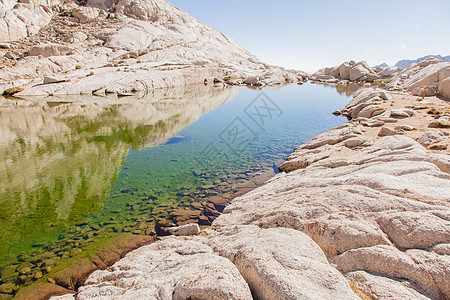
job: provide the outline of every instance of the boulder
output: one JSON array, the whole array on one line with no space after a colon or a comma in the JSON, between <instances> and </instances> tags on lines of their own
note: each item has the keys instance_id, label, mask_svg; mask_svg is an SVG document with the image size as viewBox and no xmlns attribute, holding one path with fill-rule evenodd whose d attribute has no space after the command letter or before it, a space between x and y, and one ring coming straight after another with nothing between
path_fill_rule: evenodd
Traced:
<instances>
[{"instance_id":1,"label":"boulder","mask_svg":"<svg viewBox=\"0 0 450 300\"><path fill-rule=\"evenodd\" d=\"M78 290L77 299L113 299L117 298L126 299L216 299L220 300L233 299L252 299L250 289L234 264L229 260L214 253L211 247L198 241L189 240L182 238L169 237L155 243L140 248L130 253L107 270L100 270L93 273L87 278L85 285Z\"/></svg>"},{"instance_id":2,"label":"boulder","mask_svg":"<svg viewBox=\"0 0 450 300\"><path fill-rule=\"evenodd\" d=\"M413 110L409 109L392 109L391 112L390 117L403 118L407 118L412 116L416 113Z\"/></svg>"},{"instance_id":3,"label":"boulder","mask_svg":"<svg viewBox=\"0 0 450 300\"><path fill-rule=\"evenodd\" d=\"M40 55L44 57L57 56L66 55L70 53L73 49L69 47L64 45L54 44L39 44L41 45L36 45L32 47L28 53L29 56L38 56Z\"/></svg>"},{"instance_id":4,"label":"boulder","mask_svg":"<svg viewBox=\"0 0 450 300\"><path fill-rule=\"evenodd\" d=\"M361 66L363 67L367 70L372 74L376 73L372 70L372 69L368 64L366 61L361 61L359 62L354 65L355 67L357 66Z\"/></svg>"},{"instance_id":5,"label":"boulder","mask_svg":"<svg viewBox=\"0 0 450 300\"><path fill-rule=\"evenodd\" d=\"M326 67L324 70L323 75L330 75L331 71L333 68L334 67Z\"/></svg>"},{"instance_id":6,"label":"boulder","mask_svg":"<svg viewBox=\"0 0 450 300\"><path fill-rule=\"evenodd\" d=\"M450 99L450 78L447 78L440 82L439 85L437 94L443 97Z\"/></svg>"},{"instance_id":7,"label":"boulder","mask_svg":"<svg viewBox=\"0 0 450 300\"><path fill-rule=\"evenodd\" d=\"M368 70L361 65L358 65L349 70L350 80L352 81L356 81L363 77L365 75L370 73Z\"/></svg>"},{"instance_id":8,"label":"boulder","mask_svg":"<svg viewBox=\"0 0 450 300\"><path fill-rule=\"evenodd\" d=\"M339 67L333 67L331 71L330 69L330 73L329 75L334 77L337 78L340 76L340 72Z\"/></svg>"},{"instance_id":9,"label":"boulder","mask_svg":"<svg viewBox=\"0 0 450 300\"><path fill-rule=\"evenodd\" d=\"M168 231L172 234L176 236L182 236L197 235L200 233L200 229L199 225L195 223L196 224L188 224L183 226L171 228L168 229Z\"/></svg>"},{"instance_id":10,"label":"boulder","mask_svg":"<svg viewBox=\"0 0 450 300\"><path fill-rule=\"evenodd\" d=\"M342 63L339 67L339 72L341 81L342 80L350 80L350 72L349 72L351 68L349 64L345 62L346 63Z\"/></svg>"},{"instance_id":11,"label":"boulder","mask_svg":"<svg viewBox=\"0 0 450 300\"><path fill-rule=\"evenodd\" d=\"M421 96L422 98L425 94L426 97L435 96L437 91L437 87L435 86L420 86L422 87L417 87L413 89L412 94L416 96Z\"/></svg>"},{"instance_id":12,"label":"boulder","mask_svg":"<svg viewBox=\"0 0 450 300\"><path fill-rule=\"evenodd\" d=\"M369 138L363 137L355 137L353 138L347 139L344 143L345 146L349 148L362 147L369 146L373 144L373 143Z\"/></svg>"},{"instance_id":13,"label":"boulder","mask_svg":"<svg viewBox=\"0 0 450 300\"><path fill-rule=\"evenodd\" d=\"M64 39L64 42L69 43L75 43L85 41L88 37L87 35L82 32L74 32L72 33Z\"/></svg>"},{"instance_id":14,"label":"boulder","mask_svg":"<svg viewBox=\"0 0 450 300\"><path fill-rule=\"evenodd\" d=\"M439 74L439 70L446 69L450 67L450 63L444 62L438 62L440 63L431 64L425 67L417 69L405 83L405 87L408 91L412 91L414 88L424 86L439 86L440 81Z\"/></svg>"},{"instance_id":15,"label":"boulder","mask_svg":"<svg viewBox=\"0 0 450 300\"><path fill-rule=\"evenodd\" d=\"M442 69L438 71L438 74L439 82L441 82L446 79L450 77L450 66L448 67L442 68Z\"/></svg>"},{"instance_id":16,"label":"boulder","mask_svg":"<svg viewBox=\"0 0 450 300\"><path fill-rule=\"evenodd\" d=\"M385 112L386 110L379 105L367 105L357 113L354 117L371 118L375 116L377 116Z\"/></svg>"},{"instance_id":17,"label":"boulder","mask_svg":"<svg viewBox=\"0 0 450 300\"><path fill-rule=\"evenodd\" d=\"M423 133L419 139L416 141L418 142L422 145L426 147L428 147L432 145L440 142L444 140L445 138L444 134L440 132L434 131L428 131L424 133Z\"/></svg>"},{"instance_id":18,"label":"boulder","mask_svg":"<svg viewBox=\"0 0 450 300\"><path fill-rule=\"evenodd\" d=\"M54 77L49 76L45 76L43 82L45 84L57 83L63 81L59 79Z\"/></svg>"},{"instance_id":19,"label":"boulder","mask_svg":"<svg viewBox=\"0 0 450 300\"><path fill-rule=\"evenodd\" d=\"M73 12L72 13L72 17L77 18L78 22L84 24L84 23L88 23L93 21L96 20L99 15L100 11L98 8L90 7L79 7Z\"/></svg>"},{"instance_id":20,"label":"boulder","mask_svg":"<svg viewBox=\"0 0 450 300\"><path fill-rule=\"evenodd\" d=\"M305 234L296 230L285 228L279 228L261 229L256 226L236 226L232 228L225 229L219 234L212 236L210 242L215 251L231 260L248 283L253 295L257 299L269 299L273 300L290 299L358 299L351 289L344 277L328 263L327 259L318 245L309 237Z\"/></svg>"},{"instance_id":21,"label":"boulder","mask_svg":"<svg viewBox=\"0 0 450 300\"><path fill-rule=\"evenodd\" d=\"M18 3L15 1L7 1L3 2L0 2L0 12L2 16L0 19L0 42L14 41L36 34L39 30L50 22L53 14L46 1L35 1L38 3L27 4L29 3ZM58 4L59 1L54 1L54 4Z\"/></svg>"},{"instance_id":22,"label":"boulder","mask_svg":"<svg viewBox=\"0 0 450 300\"><path fill-rule=\"evenodd\" d=\"M351 68L349 72L351 81L372 81L378 78L378 76L368 65L365 61L363 61L358 63L352 68Z\"/></svg>"},{"instance_id":23,"label":"boulder","mask_svg":"<svg viewBox=\"0 0 450 300\"><path fill-rule=\"evenodd\" d=\"M393 129L389 127L382 127L378 134L378 136L391 136L399 134L398 132Z\"/></svg>"},{"instance_id":24,"label":"boulder","mask_svg":"<svg viewBox=\"0 0 450 300\"><path fill-rule=\"evenodd\" d=\"M373 118L358 118L360 124L367 127L379 127L384 126L385 122L381 120Z\"/></svg>"},{"instance_id":25,"label":"boulder","mask_svg":"<svg viewBox=\"0 0 450 300\"><path fill-rule=\"evenodd\" d=\"M450 128L450 116L443 116L431 122L428 126L428 127L433 128Z\"/></svg>"}]
</instances>

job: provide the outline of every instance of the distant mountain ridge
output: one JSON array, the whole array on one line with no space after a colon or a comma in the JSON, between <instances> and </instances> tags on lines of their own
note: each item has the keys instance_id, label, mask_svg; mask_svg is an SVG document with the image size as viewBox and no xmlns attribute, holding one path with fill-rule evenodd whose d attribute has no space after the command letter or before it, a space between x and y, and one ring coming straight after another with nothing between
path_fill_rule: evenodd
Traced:
<instances>
[{"instance_id":1,"label":"distant mountain ridge","mask_svg":"<svg viewBox=\"0 0 450 300\"><path fill-rule=\"evenodd\" d=\"M389 66L385 63L384 63L377 65L372 68L380 68L387 67Z\"/></svg>"},{"instance_id":2,"label":"distant mountain ridge","mask_svg":"<svg viewBox=\"0 0 450 300\"><path fill-rule=\"evenodd\" d=\"M415 60L410 60L406 59L398 61L395 65L397 67L401 68L405 68L411 64L420 62L426 59L431 57L435 57L441 60L446 62L450 62L450 55L443 57L440 55L428 55L423 57L422 57Z\"/></svg>"},{"instance_id":3,"label":"distant mountain ridge","mask_svg":"<svg viewBox=\"0 0 450 300\"><path fill-rule=\"evenodd\" d=\"M423 57L422 57L415 60L411 60L407 59L401 60L396 63L395 66L396 67L403 69L407 67L411 64L420 62L426 59L431 57L435 57L445 62L450 62L450 55L444 57L440 55L428 55ZM374 68L383 67L387 67L389 66L385 63L383 63L372 67Z\"/></svg>"}]
</instances>

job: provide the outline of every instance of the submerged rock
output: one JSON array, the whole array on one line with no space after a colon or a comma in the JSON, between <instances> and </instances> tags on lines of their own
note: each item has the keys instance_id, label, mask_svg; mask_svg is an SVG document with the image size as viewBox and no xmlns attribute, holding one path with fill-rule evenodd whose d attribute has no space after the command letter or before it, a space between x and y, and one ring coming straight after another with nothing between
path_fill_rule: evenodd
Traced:
<instances>
[{"instance_id":1,"label":"submerged rock","mask_svg":"<svg viewBox=\"0 0 450 300\"><path fill-rule=\"evenodd\" d=\"M198 235L200 232L200 228L198 224L188 224L183 226L170 228L167 230L172 234L176 236L181 236Z\"/></svg>"}]
</instances>

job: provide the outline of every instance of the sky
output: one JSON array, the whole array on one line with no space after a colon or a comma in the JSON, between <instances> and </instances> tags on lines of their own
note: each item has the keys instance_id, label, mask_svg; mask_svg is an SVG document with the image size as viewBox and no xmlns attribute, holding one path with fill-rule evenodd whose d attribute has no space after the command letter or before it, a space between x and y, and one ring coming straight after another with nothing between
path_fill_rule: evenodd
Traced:
<instances>
[{"instance_id":1,"label":"sky","mask_svg":"<svg viewBox=\"0 0 450 300\"><path fill-rule=\"evenodd\" d=\"M414 59L430 54L450 55L450 0L409 1L383 0L374 1L338 0L319 0L313 1L293 0L168 0L173 4L186 11L199 20L231 37L265 63L312 72L326 66L334 66L349 60L365 60L372 66L386 62L389 65L394 65L399 59Z\"/></svg>"}]
</instances>

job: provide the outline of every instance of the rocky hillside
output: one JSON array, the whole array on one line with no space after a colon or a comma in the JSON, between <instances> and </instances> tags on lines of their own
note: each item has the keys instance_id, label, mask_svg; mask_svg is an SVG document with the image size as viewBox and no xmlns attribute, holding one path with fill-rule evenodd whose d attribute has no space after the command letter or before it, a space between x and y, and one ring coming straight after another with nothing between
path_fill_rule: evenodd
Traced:
<instances>
[{"instance_id":1,"label":"rocky hillside","mask_svg":"<svg viewBox=\"0 0 450 300\"><path fill-rule=\"evenodd\" d=\"M264 64L229 37L205 25L165 0L117 0L111 1L97 0L75 1L25 0L1 0L0 39L0 91L7 90L4 94L29 95L48 95L124 93L191 84L202 83L217 84L223 82L230 84L245 84L257 86L274 85L297 81L297 73Z\"/></svg>"}]
</instances>

